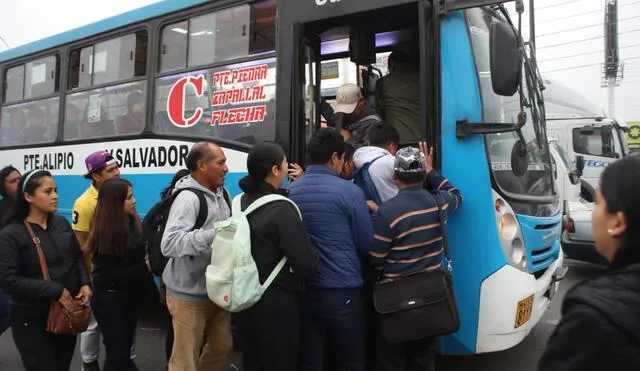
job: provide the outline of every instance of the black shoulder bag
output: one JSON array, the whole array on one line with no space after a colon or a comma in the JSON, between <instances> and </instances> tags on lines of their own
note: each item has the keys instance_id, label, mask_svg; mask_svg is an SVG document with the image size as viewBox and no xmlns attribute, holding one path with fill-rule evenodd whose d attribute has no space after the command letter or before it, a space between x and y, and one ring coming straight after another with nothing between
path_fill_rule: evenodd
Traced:
<instances>
[{"instance_id":1,"label":"black shoulder bag","mask_svg":"<svg viewBox=\"0 0 640 371\"><path fill-rule=\"evenodd\" d=\"M448 269L441 269L413 274L396 279L378 282L375 286L373 292L374 305L380 322L385 340L390 343L399 343L453 333L459 329L460 323L458 311L453 291L453 282L451 276L451 261L446 234L445 223L443 212L436 193L433 197L439 209L440 221L443 237L443 248Z\"/></svg>"}]
</instances>

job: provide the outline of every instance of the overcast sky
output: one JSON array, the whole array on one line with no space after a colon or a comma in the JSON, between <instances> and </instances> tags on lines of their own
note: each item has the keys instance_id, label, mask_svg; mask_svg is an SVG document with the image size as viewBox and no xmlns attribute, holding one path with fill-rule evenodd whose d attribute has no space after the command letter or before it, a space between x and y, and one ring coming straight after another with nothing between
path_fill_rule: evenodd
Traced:
<instances>
[{"instance_id":1,"label":"overcast sky","mask_svg":"<svg viewBox=\"0 0 640 371\"><path fill-rule=\"evenodd\" d=\"M535 0L537 45L540 68L544 76L564 84L578 91L598 105L607 108L607 89L601 87L601 65L604 59L604 12L605 0ZM156 0L0 0L0 35L10 47L14 47L158 1ZM618 7L620 58L624 64L625 78L616 89L616 116L626 121L640 121L640 0L618 0ZM528 16L524 15L524 29L528 34ZM0 51L6 47L0 40Z\"/></svg>"}]
</instances>

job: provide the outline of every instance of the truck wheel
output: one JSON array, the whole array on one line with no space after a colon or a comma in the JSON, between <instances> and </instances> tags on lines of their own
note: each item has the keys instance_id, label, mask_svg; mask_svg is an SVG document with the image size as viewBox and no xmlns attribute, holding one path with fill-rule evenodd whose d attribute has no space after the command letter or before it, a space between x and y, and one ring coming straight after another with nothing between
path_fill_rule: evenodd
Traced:
<instances>
[{"instance_id":1,"label":"truck wheel","mask_svg":"<svg viewBox=\"0 0 640 371\"><path fill-rule=\"evenodd\" d=\"M596 193L593 187L589 183L584 180L581 180L581 196L585 201L590 202L595 202L596 194Z\"/></svg>"}]
</instances>

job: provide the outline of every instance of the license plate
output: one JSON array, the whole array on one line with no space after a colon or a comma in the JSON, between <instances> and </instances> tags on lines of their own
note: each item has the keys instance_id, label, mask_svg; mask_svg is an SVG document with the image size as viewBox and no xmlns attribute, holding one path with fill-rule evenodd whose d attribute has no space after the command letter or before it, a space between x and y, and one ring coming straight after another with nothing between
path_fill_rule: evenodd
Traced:
<instances>
[{"instance_id":1,"label":"license plate","mask_svg":"<svg viewBox=\"0 0 640 371\"><path fill-rule=\"evenodd\" d=\"M532 314L535 294L528 297L522 300L517 304L515 321L514 328L518 328L520 327L530 320Z\"/></svg>"}]
</instances>

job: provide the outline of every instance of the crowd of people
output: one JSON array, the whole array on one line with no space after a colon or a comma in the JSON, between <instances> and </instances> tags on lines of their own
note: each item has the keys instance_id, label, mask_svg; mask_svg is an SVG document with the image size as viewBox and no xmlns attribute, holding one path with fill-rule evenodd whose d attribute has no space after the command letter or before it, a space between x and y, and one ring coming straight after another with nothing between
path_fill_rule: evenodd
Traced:
<instances>
[{"instance_id":1,"label":"crowd of people","mask_svg":"<svg viewBox=\"0 0 640 371\"><path fill-rule=\"evenodd\" d=\"M379 370L383 371L434 370L437 338L431 336L404 342L389 342L383 332L371 296L376 283L442 269L446 219L463 205L462 192L433 168L433 150L422 141L416 146L401 143L401 136L393 125L377 120L356 140L342 129L320 128L307 143L309 166L290 165L283 149L273 142L254 145L247 156L247 175L240 182L240 211L265 196L279 194L294 202L274 201L248 215L252 254L262 284L284 258L287 262L256 304L233 315L237 332L232 334L231 313L210 301L204 274L211 260L217 222L232 218L232 202L224 184L229 170L224 150L212 142L195 143L186 157L187 169L180 171L161 197L173 199L160 240L161 253L168 260L161 277L166 306L172 318L167 343L169 371L223 370L233 349L235 335L243 355L243 371ZM100 336L106 349L103 371L136 370L135 335L139 295L152 273L147 242L137 210L132 184L120 176L118 165L108 152L99 151L85 158L89 187L74 203L71 223L57 213L57 187L50 171L34 170L21 175L13 166L0 170L2 226L0 233L0 331L9 326L26 371L69 370L78 337L47 332L47 316L52 300L67 308L74 299L92 307L92 321L79 339L84 370L99 370ZM612 264L610 273L583 283L568 292L561 320L540 363L540 370L639 369L640 251L637 245L640 217L635 191L640 185L640 157L621 159L604 170L593 221L597 250ZM24 225L31 226L43 249L51 279L44 279L34 242Z\"/></svg>"}]
</instances>

